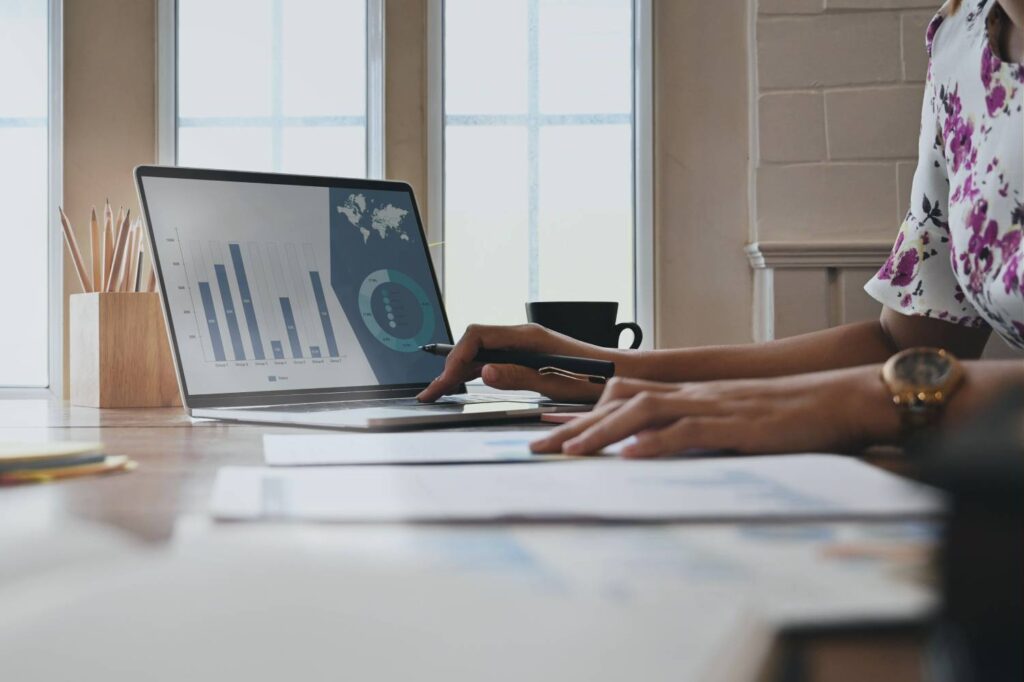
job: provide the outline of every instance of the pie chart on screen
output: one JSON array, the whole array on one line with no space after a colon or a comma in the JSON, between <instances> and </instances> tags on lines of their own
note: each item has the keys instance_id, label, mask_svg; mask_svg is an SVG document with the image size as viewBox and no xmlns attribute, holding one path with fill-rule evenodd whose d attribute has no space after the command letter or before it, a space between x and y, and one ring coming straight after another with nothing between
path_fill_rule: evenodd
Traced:
<instances>
[{"instance_id":1,"label":"pie chart on screen","mask_svg":"<svg viewBox=\"0 0 1024 682\"><path fill-rule=\"evenodd\" d=\"M363 322L376 339L387 347L399 352L417 352L420 346L430 342L433 336L436 322L433 308L426 293L420 285L404 273L393 269L379 269L366 276L360 287L358 296L359 308Z\"/></svg>"}]
</instances>

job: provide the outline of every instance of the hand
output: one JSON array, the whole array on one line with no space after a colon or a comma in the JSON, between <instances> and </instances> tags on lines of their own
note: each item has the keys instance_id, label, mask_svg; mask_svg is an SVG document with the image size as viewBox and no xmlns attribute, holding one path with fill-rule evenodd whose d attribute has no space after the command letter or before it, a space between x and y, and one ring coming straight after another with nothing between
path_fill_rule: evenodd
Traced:
<instances>
[{"instance_id":1,"label":"hand","mask_svg":"<svg viewBox=\"0 0 1024 682\"><path fill-rule=\"evenodd\" d=\"M442 374L416 397L423 402L432 402L465 382L482 376L487 385L501 389L536 391L556 401L593 402L600 396L602 386L555 376L541 376L534 370L522 366L494 364L486 365L472 361L479 349L514 349L615 361L620 353L576 340L535 324L515 326L496 326L470 325L463 336L448 356Z\"/></svg>"},{"instance_id":2,"label":"hand","mask_svg":"<svg viewBox=\"0 0 1024 682\"><path fill-rule=\"evenodd\" d=\"M625 379L612 379L593 412L554 430L530 445L534 452L590 455L635 434L636 440L621 451L624 457L652 457L678 454L692 449L725 450L747 454L814 451L833 452L855 451L873 443L894 442L900 433L900 416L880 378L877 365L767 379L718 381L701 383L671 384Z\"/></svg>"}]
</instances>

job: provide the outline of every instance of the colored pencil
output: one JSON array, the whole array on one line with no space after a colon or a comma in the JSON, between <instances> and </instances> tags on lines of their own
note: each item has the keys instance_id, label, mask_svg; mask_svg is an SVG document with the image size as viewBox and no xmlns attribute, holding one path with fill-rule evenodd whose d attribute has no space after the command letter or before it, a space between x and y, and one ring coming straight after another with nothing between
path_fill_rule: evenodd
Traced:
<instances>
[{"instance_id":1,"label":"colored pencil","mask_svg":"<svg viewBox=\"0 0 1024 682\"><path fill-rule=\"evenodd\" d=\"M103 253L102 235L94 208L91 213L90 224L90 245L91 267L91 278L93 283L97 286L102 280L103 267L102 258Z\"/></svg>"},{"instance_id":2,"label":"colored pencil","mask_svg":"<svg viewBox=\"0 0 1024 682\"><path fill-rule=\"evenodd\" d=\"M125 279L122 286L122 290L127 291L137 291L137 283L139 261L140 233L137 220L131 226L130 249L128 256L128 261Z\"/></svg>"},{"instance_id":3,"label":"colored pencil","mask_svg":"<svg viewBox=\"0 0 1024 682\"><path fill-rule=\"evenodd\" d=\"M128 215L126 215L117 232L116 242L115 246L111 271L105 290L109 292L118 291L124 274L124 266L125 254L127 250L127 243L129 235L128 222Z\"/></svg>"},{"instance_id":4,"label":"colored pencil","mask_svg":"<svg viewBox=\"0 0 1024 682\"><path fill-rule=\"evenodd\" d=\"M116 239L112 223L104 225L103 231L104 251L103 255L104 261L102 281L96 285L101 288L106 291L106 284L109 280L113 262L113 256Z\"/></svg>"},{"instance_id":5,"label":"colored pencil","mask_svg":"<svg viewBox=\"0 0 1024 682\"><path fill-rule=\"evenodd\" d=\"M93 286L88 272L84 263L74 234L70 223L62 208L59 208L61 223L66 245L71 255L83 292L89 292L93 291Z\"/></svg>"}]
</instances>

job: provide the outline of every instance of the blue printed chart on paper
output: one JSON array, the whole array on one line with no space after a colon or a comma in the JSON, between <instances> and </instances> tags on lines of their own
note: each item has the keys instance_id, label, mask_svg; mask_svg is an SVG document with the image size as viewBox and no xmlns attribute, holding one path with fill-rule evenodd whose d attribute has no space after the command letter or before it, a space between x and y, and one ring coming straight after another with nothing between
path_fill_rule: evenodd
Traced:
<instances>
[{"instance_id":1,"label":"blue printed chart on paper","mask_svg":"<svg viewBox=\"0 0 1024 682\"><path fill-rule=\"evenodd\" d=\"M145 178L145 188L169 304L189 389L193 394L424 383L437 375L444 360L417 351L422 344L448 341L440 306L410 195L406 192L155 178Z\"/></svg>"}]
</instances>

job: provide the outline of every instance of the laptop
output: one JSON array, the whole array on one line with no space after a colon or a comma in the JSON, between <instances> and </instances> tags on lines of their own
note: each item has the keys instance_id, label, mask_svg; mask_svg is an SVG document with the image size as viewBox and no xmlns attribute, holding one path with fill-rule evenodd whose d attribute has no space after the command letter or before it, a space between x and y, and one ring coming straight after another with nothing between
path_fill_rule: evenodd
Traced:
<instances>
[{"instance_id":1,"label":"laptop","mask_svg":"<svg viewBox=\"0 0 1024 682\"><path fill-rule=\"evenodd\" d=\"M191 416L236 421L333 428L376 430L529 419L547 412L585 409L534 398L469 395L464 386L435 404L419 404L414 396L442 371L444 359L418 350L424 344L454 342L411 186L398 182L140 165L135 174L184 407Z\"/></svg>"}]
</instances>

